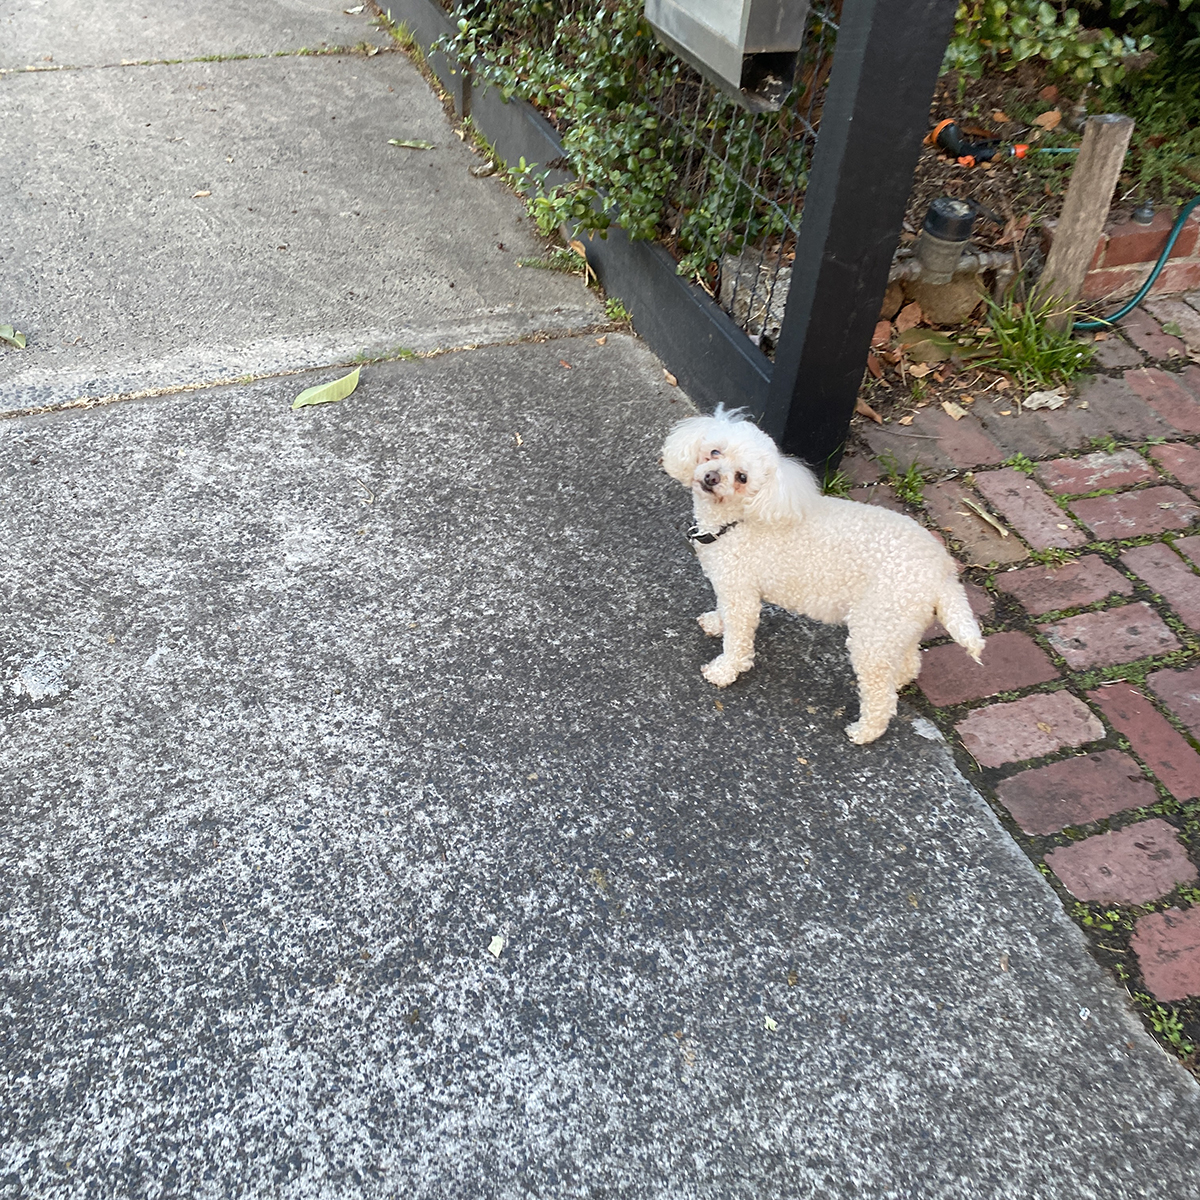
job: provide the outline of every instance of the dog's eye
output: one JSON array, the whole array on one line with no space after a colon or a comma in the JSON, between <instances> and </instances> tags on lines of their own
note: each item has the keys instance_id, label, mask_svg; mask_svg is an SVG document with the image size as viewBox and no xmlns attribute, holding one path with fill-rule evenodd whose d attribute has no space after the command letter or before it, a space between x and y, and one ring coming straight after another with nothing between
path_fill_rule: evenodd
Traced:
<instances>
[{"instance_id":1,"label":"dog's eye","mask_svg":"<svg viewBox=\"0 0 1200 1200\"><path fill-rule=\"evenodd\" d=\"M714 459L721 457L721 453L719 450L715 449L710 452L710 458Z\"/></svg>"},{"instance_id":2,"label":"dog's eye","mask_svg":"<svg viewBox=\"0 0 1200 1200\"><path fill-rule=\"evenodd\" d=\"M747 481L747 475L743 472L740 471L735 474L735 478L738 483L745 484Z\"/></svg>"}]
</instances>

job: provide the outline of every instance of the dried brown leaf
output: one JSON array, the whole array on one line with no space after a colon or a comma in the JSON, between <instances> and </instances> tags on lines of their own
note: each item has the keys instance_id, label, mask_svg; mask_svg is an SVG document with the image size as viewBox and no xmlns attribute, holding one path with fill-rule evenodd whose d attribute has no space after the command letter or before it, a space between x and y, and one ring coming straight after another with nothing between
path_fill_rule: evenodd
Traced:
<instances>
[{"instance_id":1,"label":"dried brown leaf","mask_svg":"<svg viewBox=\"0 0 1200 1200\"><path fill-rule=\"evenodd\" d=\"M863 399L859 398L856 404L855 413L867 417L876 423L882 424L882 417L868 404Z\"/></svg>"}]
</instances>

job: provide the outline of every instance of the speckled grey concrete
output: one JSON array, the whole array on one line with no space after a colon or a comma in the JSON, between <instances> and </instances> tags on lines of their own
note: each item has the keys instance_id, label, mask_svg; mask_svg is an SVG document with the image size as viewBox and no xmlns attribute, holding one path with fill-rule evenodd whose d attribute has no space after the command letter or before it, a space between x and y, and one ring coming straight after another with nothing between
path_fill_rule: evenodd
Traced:
<instances>
[{"instance_id":1,"label":"speckled grey concrete","mask_svg":"<svg viewBox=\"0 0 1200 1200\"><path fill-rule=\"evenodd\" d=\"M7 198L0 243L0 319L28 334L29 348L0 354L0 411L325 364L359 354L506 340L537 329L577 328L604 319L600 304L576 277L518 267L518 258L543 254L543 247L517 199L495 178L475 179L468 170L480 160L455 136L439 104L406 56L390 52L372 57L296 57L9 75L0 80L7 135L0 142L0 172ZM198 10L195 26L219 44L223 9L242 8L241 27L263 24L262 45L286 45L286 29L266 23L291 9L270 3ZM393 148L390 138L419 138L435 143L432 151ZM39 11L32 0L22 0L17 17ZM183 26L183 4L166 9ZM126 18L138 6L114 5ZM259 46L239 34L236 45Z\"/></svg>"},{"instance_id":2,"label":"speckled grey concrete","mask_svg":"<svg viewBox=\"0 0 1200 1200\"><path fill-rule=\"evenodd\" d=\"M372 24L370 15L345 13L359 0L181 0L0 0L0 68L102 66L137 60L237 54L257 54L365 43L386 45L389 39Z\"/></svg>"},{"instance_id":3,"label":"speckled grey concrete","mask_svg":"<svg viewBox=\"0 0 1200 1200\"><path fill-rule=\"evenodd\" d=\"M754 672L718 694L698 674L712 647L693 620L709 596L684 538L688 499L655 465L661 436L686 403L640 343L613 336L490 349L367 370L354 397L293 414L285 381L0 423L0 771L3 914L0 1196L11 1197L675 1197L1168 1198L1200 1192L1198 1088L1141 1030L1049 890L937 744L920 736L905 712L877 745L854 749L842 734L854 687L839 631L772 613Z\"/></svg>"}]
</instances>

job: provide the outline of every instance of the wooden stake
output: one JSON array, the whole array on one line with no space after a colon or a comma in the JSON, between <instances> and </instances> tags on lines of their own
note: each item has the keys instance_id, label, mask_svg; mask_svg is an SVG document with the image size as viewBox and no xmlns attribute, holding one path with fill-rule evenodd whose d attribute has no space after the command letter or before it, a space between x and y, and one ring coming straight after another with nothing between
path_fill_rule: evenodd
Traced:
<instances>
[{"instance_id":1,"label":"wooden stake","mask_svg":"<svg viewBox=\"0 0 1200 1200\"><path fill-rule=\"evenodd\" d=\"M1063 209L1038 290L1040 296L1053 298L1064 311L1077 303L1106 220L1135 122L1124 115L1104 114L1087 119L1081 149L1069 183ZM1050 323L1055 329L1066 330L1072 322L1068 311L1051 316Z\"/></svg>"}]
</instances>

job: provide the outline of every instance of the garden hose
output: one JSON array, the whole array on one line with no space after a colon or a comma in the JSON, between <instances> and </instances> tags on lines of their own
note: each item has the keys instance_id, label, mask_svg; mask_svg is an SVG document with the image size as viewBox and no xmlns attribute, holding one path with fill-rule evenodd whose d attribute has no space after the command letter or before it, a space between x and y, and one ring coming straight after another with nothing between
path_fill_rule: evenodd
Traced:
<instances>
[{"instance_id":1,"label":"garden hose","mask_svg":"<svg viewBox=\"0 0 1200 1200\"><path fill-rule=\"evenodd\" d=\"M1175 222L1165 246L1146 281L1132 298L1119 309L1107 317L1073 322L1073 329L1085 331L1109 329L1113 323L1126 315L1136 307L1149 291L1163 268L1185 223L1193 210L1200 204L1199 195L1185 205Z\"/></svg>"}]
</instances>

